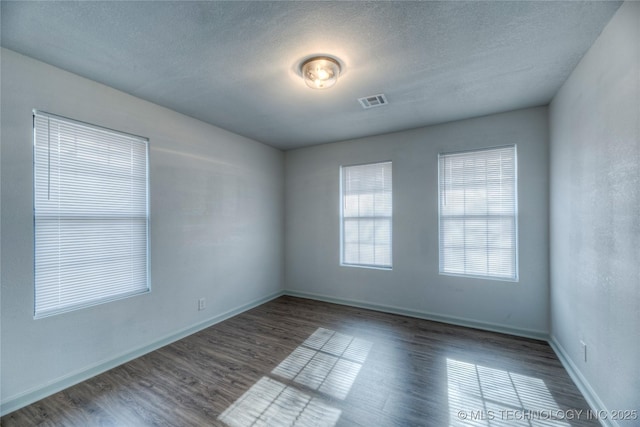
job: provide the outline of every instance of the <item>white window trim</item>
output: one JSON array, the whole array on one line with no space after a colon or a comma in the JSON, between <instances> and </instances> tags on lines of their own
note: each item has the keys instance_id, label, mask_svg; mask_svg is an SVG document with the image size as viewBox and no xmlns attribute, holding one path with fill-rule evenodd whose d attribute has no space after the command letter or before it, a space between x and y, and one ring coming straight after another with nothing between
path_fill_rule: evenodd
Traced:
<instances>
[{"instance_id":1,"label":"white window trim","mask_svg":"<svg viewBox=\"0 0 640 427\"><path fill-rule=\"evenodd\" d=\"M438 219L438 270L440 275L458 277L496 281L500 281L516 283L519 282L519 217L518 188L519 184L518 175L518 165L517 144L507 144L509 145L493 146L490 147L439 153L438 156ZM440 164L440 157L443 156L493 150L507 148L514 148L514 157L515 191L514 195L515 199L514 226L514 277L508 277L459 273L449 272L443 271L443 261L441 256L442 248L442 233L441 220L442 216L441 209L441 186L440 179L441 175Z\"/></svg>"},{"instance_id":2,"label":"white window trim","mask_svg":"<svg viewBox=\"0 0 640 427\"><path fill-rule=\"evenodd\" d=\"M389 163L389 164L394 165L391 160L362 163L342 165L340 166L339 183L339 205L340 227L340 249L339 253L340 259L340 266L387 271L393 271L393 165L392 168L392 213L389 218L390 224L390 262L389 266L376 264L352 263L348 263L344 262L344 222L344 199L343 195L344 187L344 169L349 167L373 165Z\"/></svg>"},{"instance_id":3,"label":"white window trim","mask_svg":"<svg viewBox=\"0 0 640 427\"><path fill-rule=\"evenodd\" d=\"M151 291L150 268L150 252L149 243L150 239L149 184L149 142L148 138L88 123L35 109L33 111L33 157L34 191L33 195L34 211L34 251L37 250L36 243L36 214L36 184L35 180L36 168L36 117L47 118L63 122L70 124L126 137L144 143L145 148L145 182L146 228L145 234L146 236L145 259L146 289L120 293L87 301L71 305L67 305L52 309L37 311L36 302L37 286L35 274L36 260L34 252L34 294L33 307L34 319L38 319L78 310L137 295L146 294Z\"/></svg>"}]
</instances>

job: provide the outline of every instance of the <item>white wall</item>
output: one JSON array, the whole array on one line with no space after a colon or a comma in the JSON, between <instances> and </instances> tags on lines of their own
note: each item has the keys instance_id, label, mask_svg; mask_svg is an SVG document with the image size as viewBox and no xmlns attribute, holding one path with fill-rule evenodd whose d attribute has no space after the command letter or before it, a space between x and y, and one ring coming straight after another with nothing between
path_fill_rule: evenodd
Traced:
<instances>
[{"instance_id":1,"label":"white wall","mask_svg":"<svg viewBox=\"0 0 640 427\"><path fill-rule=\"evenodd\" d=\"M1 58L2 124L1 168L2 228L1 398L4 412L94 372L152 347L154 343L174 338L192 327L196 328L280 292L283 284L283 153L267 146L214 127L2 48ZM33 319L33 253L32 112L34 108L150 138L151 293L69 313L37 320ZM197 311L198 297L207 297L207 310Z\"/></svg>"},{"instance_id":2,"label":"white wall","mask_svg":"<svg viewBox=\"0 0 640 427\"><path fill-rule=\"evenodd\" d=\"M546 337L548 332L548 130L546 106L355 140L300 149L286 152L285 195L285 286L288 292L390 310L526 335ZM438 273L437 153L514 143L518 145L519 191L519 239L520 279L519 283L445 276ZM339 173L340 165L393 160L393 270L389 271L340 266Z\"/></svg>"},{"instance_id":3,"label":"white wall","mask_svg":"<svg viewBox=\"0 0 640 427\"><path fill-rule=\"evenodd\" d=\"M626 2L620 8L555 97L550 107L551 173L551 335L552 341L594 405L612 410L640 409L640 2ZM587 344L587 362L584 361L581 340ZM635 420L623 425L638 425Z\"/></svg>"}]
</instances>

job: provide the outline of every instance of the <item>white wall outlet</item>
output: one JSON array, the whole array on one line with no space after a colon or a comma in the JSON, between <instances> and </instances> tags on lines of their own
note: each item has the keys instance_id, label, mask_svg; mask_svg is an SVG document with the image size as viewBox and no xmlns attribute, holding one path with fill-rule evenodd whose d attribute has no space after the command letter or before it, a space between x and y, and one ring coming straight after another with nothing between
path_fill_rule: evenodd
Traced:
<instances>
[{"instance_id":1,"label":"white wall outlet","mask_svg":"<svg viewBox=\"0 0 640 427\"><path fill-rule=\"evenodd\" d=\"M587 346L585 342L581 340L580 342L582 347L583 356L584 360L584 362L587 362Z\"/></svg>"},{"instance_id":2,"label":"white wall outlet","mask_svg":"<svg viewBox=\"0 0 640 427\"><path fill-rule=\"evenodd\" d=\"M206 307L206 300L203 296L203 298L199 298L198 303L198 310L200 311L205 309Z\"/></svg>"}]
</instances>

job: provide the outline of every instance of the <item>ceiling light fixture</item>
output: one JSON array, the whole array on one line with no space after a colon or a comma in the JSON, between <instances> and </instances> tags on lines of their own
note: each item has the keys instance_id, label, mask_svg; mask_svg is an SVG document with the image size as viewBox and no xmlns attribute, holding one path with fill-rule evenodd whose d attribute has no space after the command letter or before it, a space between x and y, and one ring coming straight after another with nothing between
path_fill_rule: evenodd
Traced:
<instances>
[{"instance_id":1,"label":"ceiling light fixture","mask_svg":"<svg viewBox=\"0 0 640 427\"><path fill-rule=\"evenodd\" d=\"M342 67L336 59L326 56L317 56L308 59L301 64L301 70L303 78L307 86L314 89L326 89L332 87L336 83Z\"/></svg>"}]
</instances>

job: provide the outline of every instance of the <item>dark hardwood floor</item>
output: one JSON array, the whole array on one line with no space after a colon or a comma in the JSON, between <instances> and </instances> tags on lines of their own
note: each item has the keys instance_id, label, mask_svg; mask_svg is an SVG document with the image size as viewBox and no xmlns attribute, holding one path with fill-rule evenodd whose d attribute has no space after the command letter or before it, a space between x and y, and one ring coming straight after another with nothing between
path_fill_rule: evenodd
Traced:
<instances>
[{"instance_id":1,"label":"dark hardwood floor","mask_svg":"<svg viewBox=\"0 0 640 427\"><path fill-rule=\"evenodd\" d=\"M291 297L281 297L5 416L1 420L2 426L225 426L449 426L599 426L598 422L589 418L587 404L547 343L412 318Z\"/></svg>"}]
</instances>

